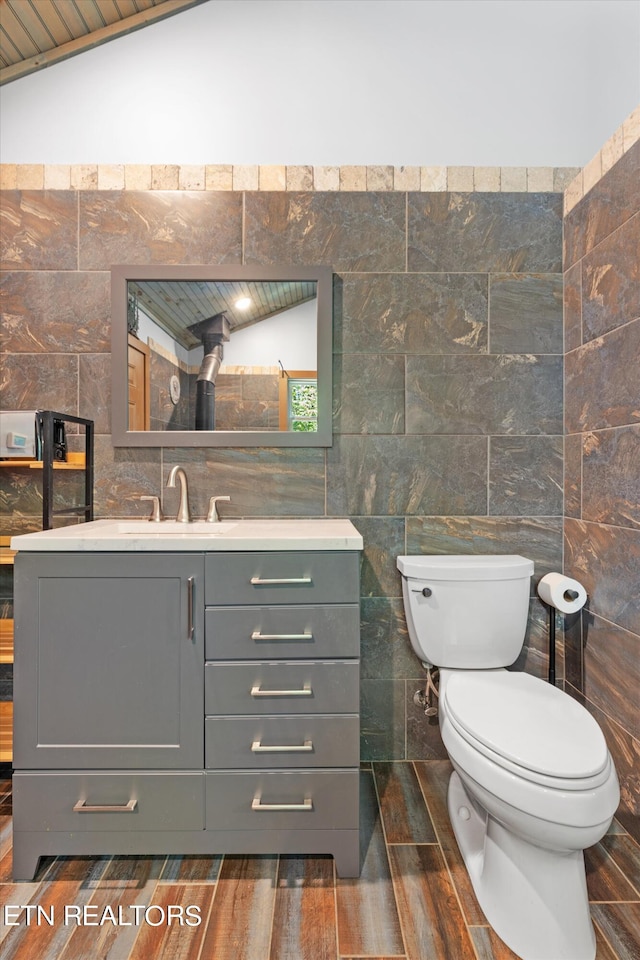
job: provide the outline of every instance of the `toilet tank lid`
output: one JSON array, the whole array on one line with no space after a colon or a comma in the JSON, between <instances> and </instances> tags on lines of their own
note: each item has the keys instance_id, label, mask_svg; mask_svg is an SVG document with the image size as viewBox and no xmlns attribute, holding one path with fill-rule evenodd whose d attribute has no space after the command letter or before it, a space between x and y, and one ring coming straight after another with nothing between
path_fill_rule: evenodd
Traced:
<instances>
[{"instance_id":1,"label":"toilet tank lid","mask_svg":"<svg viewBox=\"0 0 640 960\"><path fill-rule=\"evenodd\" d=\"M531 576L534 570L534 562L520 555L409 555L397 557L397 566L403 576L423 580L487 581L491 580L518 579Z\"/></svg>"}]
</instances>

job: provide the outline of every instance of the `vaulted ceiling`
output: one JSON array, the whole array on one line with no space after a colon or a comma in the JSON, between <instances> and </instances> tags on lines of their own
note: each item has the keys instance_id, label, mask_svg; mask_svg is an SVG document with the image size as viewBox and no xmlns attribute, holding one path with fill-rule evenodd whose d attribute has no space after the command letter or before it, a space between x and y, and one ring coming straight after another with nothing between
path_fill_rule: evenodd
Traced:
<instances>
[{"instance_id":1,"label":"vaulted ceiling","mask_svg":"<svg viewBox=\"0 0 640 960\"><path fill-rule=\"evenodd\" d=\"M0 0L0 84L7 83L123 35L180 12L206 0Z\"/></svg>"}]
</instances>

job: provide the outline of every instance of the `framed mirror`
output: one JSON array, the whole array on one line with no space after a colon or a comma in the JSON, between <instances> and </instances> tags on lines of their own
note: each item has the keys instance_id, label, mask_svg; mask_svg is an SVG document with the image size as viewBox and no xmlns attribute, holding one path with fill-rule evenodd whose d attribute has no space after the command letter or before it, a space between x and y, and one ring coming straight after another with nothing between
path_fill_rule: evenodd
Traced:
<instances>
[{"instance_id":1,"label":"framed mirror","mask_svg":"<svg viewBox=\"0 0 640 960\"><path fill-rule=\"evenodd\" d=\"M320 266L115 265L111 268L112 302L112 438L114 446L331 446L333 296L331 267Z\"/></svg>"}]
</instances>

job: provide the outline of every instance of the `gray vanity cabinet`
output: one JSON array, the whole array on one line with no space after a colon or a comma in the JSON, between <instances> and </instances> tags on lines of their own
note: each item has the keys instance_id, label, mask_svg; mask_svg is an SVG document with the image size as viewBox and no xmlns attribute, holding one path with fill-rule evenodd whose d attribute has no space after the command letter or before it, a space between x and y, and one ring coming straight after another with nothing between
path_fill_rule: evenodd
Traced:
<instances>
[{"instance_id":1,"label":"gray vanity cabinet","mask_svg":"<svg viewBox=\"0 0 640 960\"><path fill-rule=\"evenodd\" d=\"M16 558L15 753L13 788L13 873L15 879L32 879L42 855L159 854L333 854L339 876L359 875L359 551L115 552L19 552Z\"/></svg>"}]
</instances>

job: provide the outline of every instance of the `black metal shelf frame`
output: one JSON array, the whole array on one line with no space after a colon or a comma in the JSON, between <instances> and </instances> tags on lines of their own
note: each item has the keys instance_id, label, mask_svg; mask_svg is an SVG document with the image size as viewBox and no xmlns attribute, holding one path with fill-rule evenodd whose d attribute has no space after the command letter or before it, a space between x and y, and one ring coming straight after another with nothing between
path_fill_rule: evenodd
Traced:
<instances>
[{"instance_id":1,"label":"black metal shelf frame","mask_svg":"<svg viewBox=\"0 0 640 960\"><path fill-rule=\"evenodd\" d=\"M65 514L74 513L84 514L84 521L93 521L94 451L94 421L72 415L47 410L36 412L41 426L43 471L43 530L51 529L53 525L53 518L56 514L53 508L54 476L54 420L84 426L85 449L85 503L76 507L69 507L57 512Z\"/></svg>"}]
</instances>

